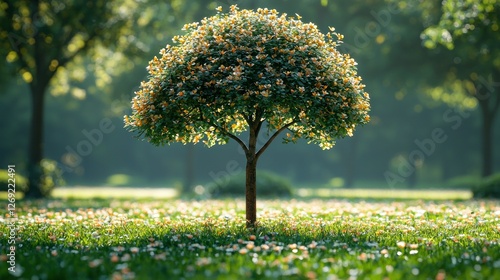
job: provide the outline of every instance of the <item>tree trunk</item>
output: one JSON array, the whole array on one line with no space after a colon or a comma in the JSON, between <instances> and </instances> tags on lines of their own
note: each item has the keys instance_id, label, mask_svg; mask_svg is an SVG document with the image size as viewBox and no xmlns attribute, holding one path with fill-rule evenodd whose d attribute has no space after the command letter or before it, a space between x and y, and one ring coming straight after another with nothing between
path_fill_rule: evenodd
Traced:
<instances>
[{"instance_id":1,"label":"tree trunk","mask_svg":"<svg viewBox=\"0 0 500 280\"><path fill-rule=\"evenodd\" d=\"M249 136L248 149L246 152L246 157L247 161L246 168L246 182L245 186L246 194L246 224L247 228L254 228L256 224L256 211L256 168L258 157L256 153L257 138L260 128L261 123L257 122L249 126Z\"/></svg>"},{"instance_id":2,"label":"tree trunk","mask_svg":"<svg viewBox=\"0 0 500 280\"><path fill-rule=\"evenodd\" d=\"M256 221L256 211L257 213L256 206L256 167L257 161L254 156L253 158L247 158L246 171L246 224L247 228L251 228L255 227Z\"/></svg>"},{"instance_id":3,"label":"tree trunk","mask_svg":"<svg viewBox=\"0 0 500 280\"><path fill-rule=\"evenodd\" d=\"M31 198L40 198L44 196L41 190L41 177L42 175L41 162L43 158L43 119L44 115L43 111L44 107L44 90L33 86L32 91L32 107L31 126L29 146L28 175L29 188L26 194L26 197Z\"/></svg>"},{"instance_id":4,"label":"tree trunk","mask_svg":"<svg viewBox=\"0 0 500 280\"><path fill-rule=\"evenodd\" d=\"M256 113L253 121L248 120L249 128L249 137L248 148L246 148L242 141L235 136L231 137L236 140L242 147L245 151L247 161L246 170L246 224L247 228L255 228L256 224L256 212L257 214L256 205L256 174L257 176L256 167L258 160L262 154L280 133L294 123L298 121L296 120L292 121L275 132L265 144L257 151L257 138L262 125L262 120L263 111L258 110Z\"/></svg>"},{"instance_id":5,"label":"tree trunk","mask_svg":"<svg viewBox=\"0 0 500 280\"><path fill-rule=\"evenodd\" d=\"M492 81L488 81L481 77L480 81L482 84L478 86L477 93L475 96L479 104L482 118L482 130L481 134L482 138L482 145L481 149L482 157L482 176L487 177L493 173L493 127L496 115L500 107L500 93L495 91L494 87L498 87L500 83L496 83ZM479 90L484 87L486 87L487 93L480 94ZM494 76L498 76L498 73Z\"/></svg>"},{"instance_id":6,"label":"tree trunk","mask_svg":"<svg viewBox=\"0 0 500 280\"><path fill-rule=\"evenodd\" d=\"M52 77L54 72L49 72L45 51L42 44L42 38L39 31L35 31L33 38L34 40L34 52L35 70L31 73L34 79L29 83L32 96L32 105L31 126L29 146L28 173L28 180L29 188L26 197L31 198L39 198L43 197L41 182L42 173L41 162L43 158L43 146L44 104L45 90L51 77ZM29 6L32 22L35 22L35 17L39 15L39 0L33 0Z\"/></svg>"}]
</instances>

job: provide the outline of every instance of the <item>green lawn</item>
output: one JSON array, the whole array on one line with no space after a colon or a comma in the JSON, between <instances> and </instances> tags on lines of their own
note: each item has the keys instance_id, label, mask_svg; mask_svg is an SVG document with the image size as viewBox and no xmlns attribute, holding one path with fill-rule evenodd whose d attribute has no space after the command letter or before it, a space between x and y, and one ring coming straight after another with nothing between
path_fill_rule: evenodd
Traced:
<instances>
[{"instance_id":1,"label":"green lawn","mask_svg":"<svg viewBox=\"0 0 500 280\"><path fill-rule=\"evenodd\" d=\"M95 199L56 199L33 202L18 200L16 204L15 254L18 279L278 279L500 279L500 201L437 201L407 200L394 202L381 200L312 199L298 200L263 200L258 203L260 225L253 232L244 228L244 202L240 200L217 200L191 201L167 199ZM16 278L8 272L9 232L8 223L12 221L4 206L0 211L0 279Z\"/></svg>"}]
</instances>

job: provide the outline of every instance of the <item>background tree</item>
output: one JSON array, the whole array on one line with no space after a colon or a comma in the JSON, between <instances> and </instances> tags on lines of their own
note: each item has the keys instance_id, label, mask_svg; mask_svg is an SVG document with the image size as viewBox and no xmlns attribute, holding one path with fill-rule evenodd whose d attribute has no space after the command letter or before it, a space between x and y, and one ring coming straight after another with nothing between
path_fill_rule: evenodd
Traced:
<instances>
[{"instance_id":1,"label":"background tree","mask_svg":"<svg viewBox=\"0 0 500 280\"><path fill-rule=\"evenodd\" d=\"M495 119L500 108L500 92L496 89L500 84L500 50L498 46L500 42L500 23L499 19L500 11L500 1L478 0L471 0L449 1L441 1L442 16L437 23L427 28L422 34L425 46L432 49L436 48L439 44L446 47L454 56L453 64L449 66L447 73L449 78L445 81L444 90L433 91L436 97L452 105L463 105L464 101L473 105L478 104L481 113L482 123L482 147L481 151L482 157L482 177L490 176L493 171L493 131ZM470 98L476 101L470 103ZM449 90L454 97L450 97Z\"/></svg>"},{"instance_id":2,"label":"background tree","mask_svg":"<svg viewBox=\"0 0 500 280\"><path fill-rule=\"evenodd\" d=\"M230 138L236 141L246 153L246 212L247 226L254 226L256 221L256 167L258 159L281 132L288 130L284 142L296 142L298 138L305 138L308 142L317 144L324 149L332 148L337 138L351 136L356 125L368 122L369 98L356 72L355 61L346 54L339 53L336 48L341 42L343 36L334 32L323 35L314 24L301 22L300 17L291 18L270 9L240 10L232 5L230 13L222 13L220 7L216 16L197 22L185 25L186 35L174 37L175 46L168 45L160 51L161 58L154 57L149 66L149 80L142 83L133 100L133 113L125 118L126 127L154 144L159 145L175 142L192 143L202 142L208 146L227 143ZM257 147L257 137L264 127L270 137L261 147ZM239 134L248 130L248 142L243 141Z\"/></svg>"},{"instance_id":3,"label":"background tree","mask_svg":"<svg viewBox=\"0 0 500 280\"><path fill-rule=\"evenodd\" d=\"M29 154L27 166L29 184L28 197L43 197L40 181L42 170L40 164L44 155L44 109L47 90L54 80L62 81L60 76L70 64L77 59L83 61L82 55L89 55L90 51L98 47L115 50L126 49L129 54L138 50L139 46L135 37L131 36L134 24L141 23L137 2L125 0L105 1L101 0L79 1L16 0L12 1L1 1L0 8L0 21L2 28L0 34L1 44L1 53L9 63L15 73L19 73L22 78L29 86L31 97L31 116L29 150ZM105 74L112 71L101 71L100 78L110 78ZM116 60L115 52L106 54ZM148 20L142 18L143 25L147 24ZM84 78L88 70L81 71ZM115 68L124 69L124 64ZM97 64L105 64L102 59Z\"/></svg>"}]
</instances>

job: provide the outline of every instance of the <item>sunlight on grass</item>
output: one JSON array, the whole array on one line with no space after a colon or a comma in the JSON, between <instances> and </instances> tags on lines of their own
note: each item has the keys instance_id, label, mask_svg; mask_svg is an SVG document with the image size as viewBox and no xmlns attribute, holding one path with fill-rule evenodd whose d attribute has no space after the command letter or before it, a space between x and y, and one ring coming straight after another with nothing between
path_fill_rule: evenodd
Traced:
<instances>
[{"instance_id":1,"label":"sunlight on grass","mask_svg":"<svg viewBox=\"0 0 500 280\"><path fill-rule=\"evenodd\" d=\"M337 198L362 198L385 199L415 199L438 200L466 200L472 198L472 192L465 190L402 190L380 189L331 189L327 188L313 189L302 188L297 190L297 196L302 197Z\"/></svg>"},{"instance_id":2,"label":"sunlight on grass","mask_svg":"<svg viewBox=\"0 0 500 280\"><path fill-rule=\"evenodd\" d=\"M169 188L138 188L116 187L69 187L65 188L58 188L53 191L53 198L94 198L92 197L100 198L155 198L159 199L172 198L176 197L178 193L175 189Z\"/></svg>"}]
</instances>

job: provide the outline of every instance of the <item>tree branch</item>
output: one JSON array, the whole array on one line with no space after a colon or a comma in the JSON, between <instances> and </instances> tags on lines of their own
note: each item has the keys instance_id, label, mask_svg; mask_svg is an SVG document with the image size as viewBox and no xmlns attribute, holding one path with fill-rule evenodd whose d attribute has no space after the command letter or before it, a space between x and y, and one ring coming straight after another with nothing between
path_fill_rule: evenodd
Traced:
<instances>
[{"instance_id":1,"label":"tree branch","mask_svg":"<svg viewBox=\"0 0 500 280\"><path fill-rule=\"evenodd\" d=\"M264 112L262 111L264 110L257 110L256 114L255 121L259 122L258 123L256 127L256 134L257 136L260 131L261 127L263 123L264 122L259 119L261 119Z\"/></svg>"},{"instance_id":2,"label":"tree branch","mask_svg":"<svg viewBox=\"0 0 500 280\"><path fill-rule=\"evenodd\" d=\"M260 149L257 153L256 155L256 159L258 159L262 153L266 150L276 137L283 131L292 125L298 122L298 120L293 120L293 121L289 123L282 127L274 133L271 137Z\"/></svg>"},{"instance_id":3,"label":"tree branch","mask_svg":"<svg viewBox=\"0 0 500 280\"><path fill-rule=\"evenodd\" d=\"M248 148L244 142L235 135L225 130L221 127L217 125L210 122L206 122L210 125L215 127L221 131L224 134L230 138L234 140L241 146L245 153L245 154L248 153Z\"/></svg>"},{"instance_id":4,"label":"tree branch","mask_svg":"<svg viewBox=\"0 0 500 280\"><path fill-rule=\"evenodd\" d=\"M215 127L224 134L230 138L234 140L241 146L245 153L245 154L248 153L248 148L244 142L235 135L227 131L220 126L216 124L205 118L204 118L201 107L199 105L198 108L200 116L200 120L214 127Z\"/></svg>"}]
</instances>

